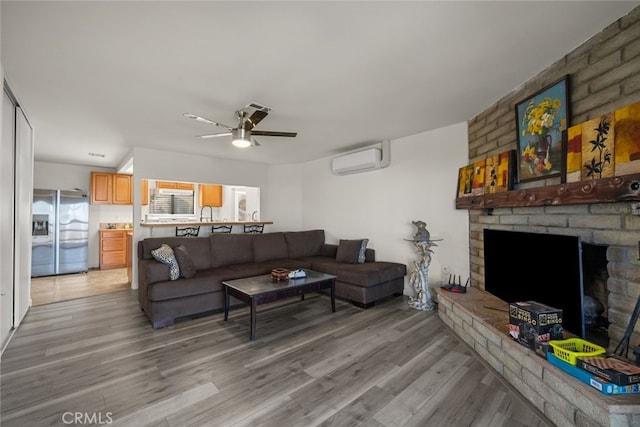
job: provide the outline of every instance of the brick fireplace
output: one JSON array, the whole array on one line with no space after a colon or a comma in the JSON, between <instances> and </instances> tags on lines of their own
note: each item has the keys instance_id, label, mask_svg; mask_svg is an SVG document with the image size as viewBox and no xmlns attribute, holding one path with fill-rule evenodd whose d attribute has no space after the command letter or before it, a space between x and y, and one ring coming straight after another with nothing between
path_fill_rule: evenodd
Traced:
<instances>
[{"instance_id":1,"label":"brick fireplace","mask_svg":"<svg viewBox=\"0 0 640 427\"><path fill-rule=\"evenodd\" d=\"M496 298L485 292L483 229L493 229L580 236L583 242L604 249L604 266L607 274L596 274L595 293L602 301L608 323L608 348L611 352L622 338L640 293L640 216L632 214L631 203L640 200L640 177L633 176L632 197L591 199L583 202L582 183L571 188L573 199L570 203L556 203L553 194L547 203L503 203L492 208L468 205L460 208L469 211L469 238L471 289L467 294L453 294L437 289L438 315L490 365L551 420L559 425L596 426L640 426L640 407L638 395L607 396L576 380L508 337L506 313L485 308L496 305ZM516 148L515 105L564 76L569 75L569 125L580 123L640 101L640 11L639 7L608 27L473 118L468 122L469 164L495 154ZM536 196L519 194L544 189L560 193L566 190L558 178L516 184L516 195L534 200ZM640 345L640 321L630 339L630 349Z\"/></svg>"},{"instance_id":2,"label":"brick fireplace","mask_svg":"<svg viewBox=\"0 0 640 427\"><path fill-rule=\"evenodd\" d=\"M623 336L640 291L640 265L638 249L640 238L640 217L631 215L629 203L605 203L589 205L551 206L528 208L508 208L494 209L491 215L483 211L471 211L470 215L475 217L471 225L471 266L472 285L484 290L484 259L482 229L487 228L581 236L583 242L606 247L606 278L599 277L606 287L599 292L609 324L608 328L609 348L612 351ZM631 341L632 348L640 344L640 325L637 326ZM552 278L553 272L546 272Z\"/></svg>"},{"instance_id":3,"label":"brick fireplace","mask_svg":"<svg viewBox=\"0 0 640 427\"><path fill-rule=\"evenodd\" d=\"M640 7L609 26L577 48L473 118L468 122L469 164L516 147L515 105L524 99L566 75L569 75L569 94L570 112L569 125L586 121L625 106L640 102L640 31ZM640 256L639 252L640 232L640 216L632 215L631 202L638 197L611 203L609 199L595 203L536 206L512 206L489 209L469 209L469 235L471 286L484 290L483 228L582 236L582 242L606 247L606 273L605 305L608 322L609 348L614 347L623 336L640 292ZM516 189L525 191L541 187L558 186L561 181L557 178L516 184ZM640 324L637 324L630 343L632 348L640 344Z\"/></svg>"}]
</instances>

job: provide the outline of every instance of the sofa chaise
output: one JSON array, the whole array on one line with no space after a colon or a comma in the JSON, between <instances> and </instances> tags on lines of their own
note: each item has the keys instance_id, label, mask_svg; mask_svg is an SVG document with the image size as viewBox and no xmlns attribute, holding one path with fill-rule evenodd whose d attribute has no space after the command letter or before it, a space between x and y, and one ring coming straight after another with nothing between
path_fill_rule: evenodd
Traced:
<instances>
[{"instance_id":1,"label":"sofa chaise","mask_svg":"<svg viewBox=\"0 0 640 427\"><path fill-rule=\"evenodd\" d=\"M223 281L259 275L268 274L275 268L296 269L305 268L337 276L334 289L336 297L348 300L359 307L367 308L383 298L402 295L407 266L400 263L375 261L375 251L354 240L342 240L337 244L326 244L324 230L303 231L256 234L232 234L214 233L207 237L151 237L138 241L138 295L140 307L149 318L155 329L171 325L179 318L224 309L224 292ZM164 243L175 251L176 264L158 257L158 252ZM182 268L178 277L171 269L177 265ZM236 300L231 305L240 303Z\"/></svg>"}]
</instances>

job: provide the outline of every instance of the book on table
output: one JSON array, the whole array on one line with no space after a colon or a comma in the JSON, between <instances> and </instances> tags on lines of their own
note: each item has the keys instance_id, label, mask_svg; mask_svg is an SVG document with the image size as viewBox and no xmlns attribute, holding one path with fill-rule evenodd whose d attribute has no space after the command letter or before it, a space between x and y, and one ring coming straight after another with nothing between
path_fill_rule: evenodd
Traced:
<instances>
[{"instance_id":1,"label":"book on table","mask_svg":"<svg viewBox=\"0 0 640 427\"><path fill-rule=\"evenodd\" d=\"M565 361L559 358L552 353L547 353L547 361L586 384L598 390L604 394L610 395L627 394L640 394L640 383L621 386L610 382Z\"/></svg>"},{"instance_id":2,"label":"book on table","mask_svg":"<svg viewBox=\"0 0 640 427\"><path fill-rule=\"evenodd\" d=\"M617 385L627 385L640 383L640 367L612 356L582 356L577 358L577 366L597 376Z\"/></svg>"}]
</instances>

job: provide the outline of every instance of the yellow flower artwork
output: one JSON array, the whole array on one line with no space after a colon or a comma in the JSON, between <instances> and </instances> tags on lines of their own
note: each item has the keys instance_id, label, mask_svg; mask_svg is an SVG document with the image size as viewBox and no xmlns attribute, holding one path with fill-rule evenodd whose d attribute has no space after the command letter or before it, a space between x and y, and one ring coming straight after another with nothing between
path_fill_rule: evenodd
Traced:
<instances>
[{"instance_id":1,"label":"yellow flower artwork","mask_svg":"<svg viewBox=\"0 0 640 427\"><path fill-rule=\"evenodd\" d=\"M516 104L518 139L518 177L520 182L537 179L549 178L561 174L561 167L563 163L563 133L568 127L568 75L522 102Z\"/></svg>"}]
</instances>

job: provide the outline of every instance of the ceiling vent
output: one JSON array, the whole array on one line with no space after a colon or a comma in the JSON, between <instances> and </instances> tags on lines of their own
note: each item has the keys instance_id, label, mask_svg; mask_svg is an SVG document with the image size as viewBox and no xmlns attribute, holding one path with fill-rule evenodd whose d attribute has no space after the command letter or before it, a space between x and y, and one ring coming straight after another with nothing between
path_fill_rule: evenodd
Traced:
<instances>
[{"instance_id":1,"label":"ceiling vent","mask_svg":"<svg viewBox=\"0 0 640 427\"><path fill-rule=\"evenodd\" d=\"M332 159L332 170L334 174L340 175L344 175L369 171L379 169L381 168L382 154L381 150L377 148L372 148L339 156Z\"/></svg>"}]
</instances>

